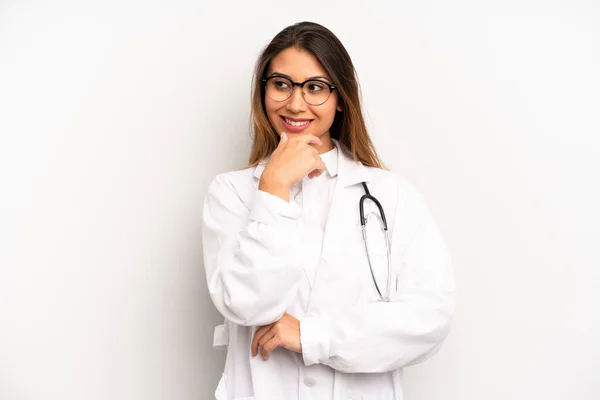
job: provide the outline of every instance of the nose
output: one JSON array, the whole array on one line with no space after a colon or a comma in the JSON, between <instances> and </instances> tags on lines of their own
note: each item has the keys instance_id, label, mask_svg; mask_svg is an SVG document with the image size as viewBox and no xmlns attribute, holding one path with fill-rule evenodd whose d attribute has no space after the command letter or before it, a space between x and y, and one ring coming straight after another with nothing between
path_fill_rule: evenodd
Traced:
<instances>
[{"instance_id":1,"label":"nose","mask_svg":"<svg viewBox=\"0 0 600 400\"><path fill-rule=\"evenodd\" d=\"M306 106L307 104L303 96L302 88L298 86L294 86L292 93L286 105L287 110L293 113L299 113L306 110Z\"/></svg>"}]
</instances>

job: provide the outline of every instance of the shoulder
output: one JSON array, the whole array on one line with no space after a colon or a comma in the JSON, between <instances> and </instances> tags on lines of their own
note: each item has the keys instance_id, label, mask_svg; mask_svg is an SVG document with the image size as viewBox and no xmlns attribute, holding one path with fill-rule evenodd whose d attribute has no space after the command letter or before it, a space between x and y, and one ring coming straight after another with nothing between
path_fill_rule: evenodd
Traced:
<instances>
[{"instance_id":1,"label":"shoulder","mask_svg":"<svg viewBox=\"0 0 600 400\"><path fill-rule=\"evenodd\" d=\"M248 185L249 182L252 182L254 176L254 172L257 167L251 167L240 170L237 170L225 172L218 174L213 180L213 182L224 185L233 186Z\"/></svg>"},{"instance_id":2,"label":"shoulder","mask_svg":"<svg viewBox=\"0 0 600 400\"><path fill-rule=\"evenodd\" d=\"M429 213L429 209L428 204L421 190L410 180L406 177L392 171L376 168L368 168L370 172L371 182L368 184L371 194L379 200L388 212L392 221L396 220L403 221L403 225L407 227L415 225Z\"/></svg>"},{"instance_id":3,"label":"shoulder","mask_svg":"<svg viewBox=\"0 0 600 400\"><path fill-rule=\"evenodd\" d=\"M208 188L207 197L237 196L245 202L250 196L255 185L254 180L255 171L257 167L250 167L244 169L225 172L218 174L211 182Z\"/></svg>"},{"instance_id":4,"label":"shoulder","mask_svg":"<svg viewBox=\"0 0 600 400\"><path fill-rule=\"evenodd\" d=\"M391 171L374 168L369 168L371 173L371 183L369 187L372 195L380 200L389 220L392 224L392 232L396 232L396 236L401 243L408 243L416 234L418 230L424 227L433 227L437 229L432 215L427 202L424 196L417 186L407 178Z\"/></svg>"},{"instance_id":5,"label":"shoulder","mask_svg":"<svg viewBox=\"0 0 600 400\"><path fill-rule=\"evenodd\" d=\"M371 186L384 193L390 196L396 196L396 200L408 200L415 201L422 196L416 186L407 178L393 171L372 167L365 167L369 172L371 179Z\"/></svg>"}]
</instances>

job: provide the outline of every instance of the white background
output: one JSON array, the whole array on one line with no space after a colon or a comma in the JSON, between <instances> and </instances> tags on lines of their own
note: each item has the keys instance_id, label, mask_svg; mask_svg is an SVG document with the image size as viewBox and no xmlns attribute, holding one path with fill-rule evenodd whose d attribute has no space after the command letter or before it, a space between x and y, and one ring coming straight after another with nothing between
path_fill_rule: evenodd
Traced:
<instances>
[{"instance_id":1,"label":"white background","mask_svg":"<svg viewBox=\"0 0 600 400\"><path fill-rule=\"evenodd\" d=\"M452 253L459 292L459 305L453 330L442 352L429 362L406 370L406 400L600 400L600 254L600 189L600 6L597 1L398 2L226 2L56 2L0 0L0 400L85 399L210 399L223 365L224 354L211 348L213 326L220 320L206 293L200 234L202 200L209 182L217 173L245 166L249 147L249 94L252 66L261 48L283 27L305 19L325 24L342 40L353 58L361 80L366 117L377 148L387 165L413 182L425 196Z\"/></svg>"}]
</instances>

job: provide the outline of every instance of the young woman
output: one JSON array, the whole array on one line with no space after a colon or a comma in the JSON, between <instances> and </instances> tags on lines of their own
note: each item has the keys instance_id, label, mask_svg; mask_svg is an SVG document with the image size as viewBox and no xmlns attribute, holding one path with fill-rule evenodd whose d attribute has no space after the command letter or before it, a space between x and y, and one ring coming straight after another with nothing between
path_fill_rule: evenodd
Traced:
<instances>
[{"instance_id":1,"label":"young woman","mask_svg":"<svg viewBox=\"0 0 600 400\"><path fill-rule=\"evenodd\" d=\"M437 351L448 332L454 307L454 286L449 254L423 198L408 181L383 168L368 134L361 110L358 83L352 61L341 42L333 33L319 24L304 22L283 29L263 51L256 64L252 101L254 137L248 169L220 174L211 183L205 201L203 217L204 260L210 296L226 323L215 329L214 345L228 348L225 370L215 393L217 400L355 399L402 400L402 367L424 361Z\"/></svg>"}]
</instances>

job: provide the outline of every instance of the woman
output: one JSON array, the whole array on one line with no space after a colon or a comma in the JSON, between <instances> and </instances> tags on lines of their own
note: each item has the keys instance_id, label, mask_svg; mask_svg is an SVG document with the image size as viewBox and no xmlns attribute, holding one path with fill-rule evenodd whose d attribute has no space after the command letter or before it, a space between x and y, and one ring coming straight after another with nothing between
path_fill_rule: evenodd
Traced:
<instances>
[{"instance_id":1,"label":"woman","mask_svg":"<svg viewBox=\"0 0 600 400\"><path fill-rule=\"evenodd\" d=\"M214 345L228 348L225 371L215 393L217 400L354 399L401 400L402 367L426 360L437 351L448 332L454 306L454 287L449 255L423 198L408 181L384 169L369 137L362 114L355 71L348 53L333 33L319 24L304 22L288 27L275 36L259 57L255 70L252 105L254 135L249 168L218 175L210 185L205 201L203 217L204 260L210 296L226 322L215 330ZM367 189L380 202L388 225L389 248L380 226L378 207L374 201L364 200L368 254L362 237L359 201Z\"/></svg>"}]
</instances>

